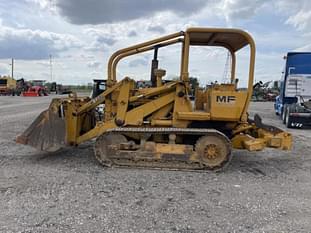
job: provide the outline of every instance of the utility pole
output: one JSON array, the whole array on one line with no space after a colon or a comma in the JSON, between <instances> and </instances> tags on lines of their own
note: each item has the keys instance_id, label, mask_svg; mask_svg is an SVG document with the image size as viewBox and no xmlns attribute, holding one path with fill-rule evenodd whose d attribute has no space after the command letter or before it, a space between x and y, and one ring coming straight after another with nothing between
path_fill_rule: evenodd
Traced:
<instances>
[{"instance_id":1,"label":"utility pole","mask_svg":"<svg viewBox=\"0 0 311 233\"><path fill-rule=\"evenodd\" d=\"M53 79L52 66L52 55L51 54L49 55L50 61L50 75L51 83Z\"/></svg>"},{"instance_id":2,"label":"utility pole","mask_svg":"<svg viewBox=\"0 0 311 233\"><path fill-rule=\"evenodd\" d=\"M14 78L14 60L12 57L11 64L11 76L13 80Z\"/></svg>"}]
</instances>

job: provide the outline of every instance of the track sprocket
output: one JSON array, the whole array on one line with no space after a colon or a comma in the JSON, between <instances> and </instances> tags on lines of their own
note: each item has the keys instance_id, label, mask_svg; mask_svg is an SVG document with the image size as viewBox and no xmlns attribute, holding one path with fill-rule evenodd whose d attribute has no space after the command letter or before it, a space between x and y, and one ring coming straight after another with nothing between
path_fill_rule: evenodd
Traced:
<instances>
[{"instance_id":1,"label":"track sprocket","mask_svg":"<svg viewBox=\"0 0 311 233\"><path fill-rule=\"evenodd\" d=\"M223 169L230 161L232 157L231 149L231 145L229 140L226 136L219 134L215 134L213 135L209 135L200 137L197 141L195 145L195 150L198 155L198 157L200 161L206 169L210 170L214 170Z\"/></svg>"}]
</instances>

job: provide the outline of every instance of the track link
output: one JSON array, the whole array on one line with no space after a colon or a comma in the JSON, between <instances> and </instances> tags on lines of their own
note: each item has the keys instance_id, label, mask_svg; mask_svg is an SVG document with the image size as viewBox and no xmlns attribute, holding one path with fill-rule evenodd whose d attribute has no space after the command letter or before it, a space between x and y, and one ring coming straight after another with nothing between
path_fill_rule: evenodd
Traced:
<instances>
[{"instance_id":1,"label":"track link","mask_svg":"<svg viewBox=\"0 0 311 233\"><path fill-rule=\"evenodd\" d=\"M116 128L109 130L98 138L95 145L95 155L98 161L104 166L132 167L157 169L174 170L211 170L215 171L222 170L222 168L230 162L231 158L231 147L230 140L223 134L215 129L187 128L145 128L125 127L123 128ZM124 138L123 134L129 133L142 134L142 136L149 135L155 135L159 134L164 135L173 134L186 136L187 135L196 135L200 137L211 136L222 139L226 148L229 148L225 159L220 163L209 167L202 158L195 159L178 159L167 159L163 156L160 158L156 157L153 152L149 152L141 149L135 150L119 150L117 145L124 142ZM198 140L199 145L201 145L202 141ZM198 145L194 146L198 148ZM190 158L190 153L188 158Z\"/></svg>"}]
</instances>

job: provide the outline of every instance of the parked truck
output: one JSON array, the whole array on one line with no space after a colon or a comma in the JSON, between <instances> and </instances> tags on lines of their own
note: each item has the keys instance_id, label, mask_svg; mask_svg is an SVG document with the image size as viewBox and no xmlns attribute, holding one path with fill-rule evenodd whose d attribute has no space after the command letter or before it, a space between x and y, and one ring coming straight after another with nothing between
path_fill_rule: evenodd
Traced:
<instances>
[{"instance_id":1,"label":"parked truck","mask_svg":"<svg viewBox=\"0 0 311 233\"><path fill-rule=\"evenodd\" d=\"M277 97L274 105L276 114L281 116L283 123L289 128L301 128L306 125L311 125L311 52L290 52L284 57L286 61L285 66L280 84L280 93Z\"/></svg>"}]
</instances>

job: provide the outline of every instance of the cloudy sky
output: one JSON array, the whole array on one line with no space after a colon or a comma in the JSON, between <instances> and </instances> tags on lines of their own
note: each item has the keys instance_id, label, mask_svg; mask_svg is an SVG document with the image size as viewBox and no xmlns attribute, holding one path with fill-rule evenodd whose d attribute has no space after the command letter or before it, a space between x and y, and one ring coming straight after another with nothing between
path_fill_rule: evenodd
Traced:
<instances>
[{"instance_id":1,"label":"cloudy sky","mask_svg":"<svg viewBox=\"0 0 311 233\"><path fill-rule=\"evenodd\" d=\"M0 0L0 75L10 74L11 57L15 59L15 77L23 77L27 79L42 79L51 81L49 56L52 56L52 79L67 84L87 84L94 78L106 78L106 66L108 58L115 50L169 33L183 30L191 26L218 27L228 27L241 28L249 32L254 38L257 44L256 79L265 81L276 80L280 78L284 62L282 58L288 51L311 51L311 1L306 0L169 0L69 0ZM217 79L221 81L225 76L227 53L224 49L214 48L195 48L191 50L190 65L190 75L198 77L203 84ZM118 68L118 79L127 75L137 80L149 77L151 52L123 60ZM160 67L166 69L168 79L178 75L180 58L180 45L175 45L169 48L163 48L159 50ZM237 76L242 80L246 80L247 51L240 51L238 65Z\"/></svg>"}]
</instances>

